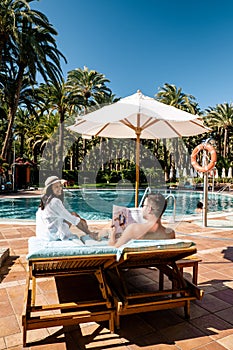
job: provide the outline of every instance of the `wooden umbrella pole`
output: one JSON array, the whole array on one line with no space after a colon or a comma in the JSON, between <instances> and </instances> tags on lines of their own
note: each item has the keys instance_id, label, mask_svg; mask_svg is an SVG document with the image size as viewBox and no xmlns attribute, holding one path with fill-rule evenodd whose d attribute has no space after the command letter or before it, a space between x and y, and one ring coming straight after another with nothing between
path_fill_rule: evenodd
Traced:
<instances>
[{"instance_id":1,"label":"wooden umbrella pole","mask_svg":"<svg viewBox=\"0 0 233 350\"><path fill-rule=\"evenodd\" d=\"M139 170L140 152L140 132L136 132L136 165L136 173L135 190L135 207L138 207L139 199Z\"/></svg>"}]
</instances>

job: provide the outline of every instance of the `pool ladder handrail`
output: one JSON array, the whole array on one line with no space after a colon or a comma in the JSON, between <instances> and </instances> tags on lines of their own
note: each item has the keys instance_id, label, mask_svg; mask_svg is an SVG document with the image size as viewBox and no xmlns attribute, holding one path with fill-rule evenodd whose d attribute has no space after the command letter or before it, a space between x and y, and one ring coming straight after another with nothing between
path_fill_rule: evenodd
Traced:
<instances>
[{"instance_id":1,"label":"pool ladder handrail","mask_svg":"<svg viewBox=\"0 0 233 350\"><path fill-rule=\"evenodd\" d=\"M169 222L175 223L176 211L176 199L174 195L174 194L171 193L169 194L165 197L167 201L170 197L171 198L173 199L173 210L172 221Z\"/></svg>"},{"instance_id":2,"label":"pool ladder handrail","mask_svg":"<svg viewBox=\"0 0 233 350\"><path fill-rule=\"evenodd\" d=\"M167 201L170 198L174 199L173 200L173 213L172 220L171 222L175 223L176 211L176 200L175 196L171 193L169 193L165 198ZM142 207L142 205L147 194L151 193L151 188L149 187L147 187L145 191L139 204L139 207Z\"/></svg>"},{"instance_id":3,"label":"pool ladder handrail","mask_svg":"<svg viewBox=\"0 0 233 350\"><path fill-rule=\"evenodd\" d=\"M221 193L225 191L225 189L226 191L228 187L229 191L231 190L231 185L228 185L228 184L224 186L217 191L217 193Z\"/></svg>"},{"instance_id":4,"label":"pool ladder handrail","mask_svg":"<svg viewBox=\"0 0 233 350\"><path fill-rule=\"evenodd\" d=\"M145 190L145 191L139 204L139 207L142 207L142 205L147 194L151 193L151 188L149 187L148 186Z\"/></svg>"}]
</instances>

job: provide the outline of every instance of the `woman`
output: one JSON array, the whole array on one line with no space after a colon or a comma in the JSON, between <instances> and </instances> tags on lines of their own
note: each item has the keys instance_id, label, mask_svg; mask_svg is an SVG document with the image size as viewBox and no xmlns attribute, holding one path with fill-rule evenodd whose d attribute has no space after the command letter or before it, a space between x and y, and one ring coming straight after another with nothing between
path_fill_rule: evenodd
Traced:
<instances>
[{"instance_id":1,"label":"woman","mask_svg":"<svg viewBox=\"0 0 233 350\"><path fill-rule=\"evenodd\" d=\"M72 224L78 227L79 229L88 234L92 234L91 233L88 228L87 224L85 220L75 213L71 213L64 207L63 202L64 198L63 191L63 185L66 181L58 178L57 176L51 176L46 179L45 184L44 193L41 200L38 210L36 214L36 236L41 239L46 240L61 240L77 238L78 237L70 232L70 227Z\"/></svg>"}]
</instances>

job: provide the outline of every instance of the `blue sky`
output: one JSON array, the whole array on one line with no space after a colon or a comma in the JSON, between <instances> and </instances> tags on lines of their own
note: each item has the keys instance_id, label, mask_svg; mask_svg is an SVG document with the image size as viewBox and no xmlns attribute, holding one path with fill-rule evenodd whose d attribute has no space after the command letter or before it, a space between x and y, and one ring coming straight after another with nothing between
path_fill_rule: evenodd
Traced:
<instances>
[{"instance_id":1,"label":"blue sky","mask_svg":"<svg viewBox=\"0 0 233 350\"><path fill-rule=\"evenodd\" d=\"M67 57L68 65L62 64L65 80L68 71L86 66L104 74L110 81L109 88L120 98L134 93L139 89L146 95L153 97L165 83L173 84L181 88L184 93L193 95L202 109L221 103L233 101L233 0L227 0L111 0L40 0L31 3L32 9L37 9L45 14L58 32L57 40L58 48Z\"/></svg>"}]
</instances>

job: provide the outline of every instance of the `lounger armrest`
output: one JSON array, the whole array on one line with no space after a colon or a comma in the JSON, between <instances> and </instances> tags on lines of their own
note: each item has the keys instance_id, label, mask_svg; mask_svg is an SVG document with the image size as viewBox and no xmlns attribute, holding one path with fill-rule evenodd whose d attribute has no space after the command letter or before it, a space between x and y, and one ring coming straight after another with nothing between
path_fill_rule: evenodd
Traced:
<instances>
[{"instance_id":1,"label":"lounger armrest","mask_svg":"<svg viewBox=\"0 0 233 350\"><path fill-rule=\"evenodd\" d=\"M182 249L193 247L195 246L195 243L189 240L173 239L168 239L164 240L132 240L119 248L118 247L117 260L119 260L123 254L131 252L153 252L171 249L173 250Z\"/></svg>"}]
</instances>

